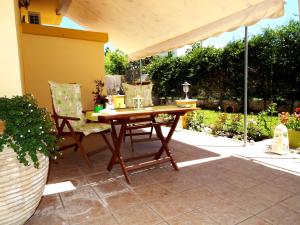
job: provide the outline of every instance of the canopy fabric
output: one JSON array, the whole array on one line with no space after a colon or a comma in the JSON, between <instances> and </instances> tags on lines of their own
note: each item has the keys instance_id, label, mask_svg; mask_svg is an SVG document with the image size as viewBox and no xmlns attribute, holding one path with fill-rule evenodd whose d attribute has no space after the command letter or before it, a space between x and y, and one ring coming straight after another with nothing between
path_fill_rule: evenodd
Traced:
<instances>
[{"instance_id":1,"label":"canopy fabric","mask_svg":"<svg viewBox=\"0 0 300 225\"><path fill-rule=\"evenodd\" d=\"M128 54L131 60L135 60L173 49L218 35L224 32L231 31L239 27L254 24L264 18L275 18L283 15L283 8L284 4L283 0L162 0L73 0L68 10L66 16L90 30L101 32L108 32L111 44Z\"/></svg>"}]
</instances>

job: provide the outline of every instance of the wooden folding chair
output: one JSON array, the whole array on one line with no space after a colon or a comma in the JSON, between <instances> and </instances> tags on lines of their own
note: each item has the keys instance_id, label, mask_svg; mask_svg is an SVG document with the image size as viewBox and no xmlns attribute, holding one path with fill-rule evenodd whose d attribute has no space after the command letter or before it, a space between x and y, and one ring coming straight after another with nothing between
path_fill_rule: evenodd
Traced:
<instances>
[{"instance_id":1,"label":"wooden folding chair","mask_svg":"<svg viewBox=\"0 0 300 225\"><path fill-rule=\"evenodd\" d=\"M145 141L145 139L133 139L133 136L149 135L149 140L152 140L153 128L152 119L149 115L145 117L138 117L130 118L126 127L126 131L124 137L124 142L126 138L126 137L130 137L131 148L134 152L134 148L133 143L136 142ZM153 106L152 101L152 90L153 84L132 85L123 82L122 86L125 93L125 103L127 108L132 108L134 107L133 98L137 96L138 95L142 97L143 99L143 106L146 107ZM133 132L136 130L144 128L149 128L150 126L150 131L148 132Z\"/></svg>"},{"instance_id":2,"label":"wooden folding chair","mask_svg":"<svg viewBox=\"0 0 300 225\"><path fill-rule=\"evenodd\" d=\"M94 133L99 133L104 140L108 148L113 151L112 147L105 134L110 132L111 127L109 124L101 123L86 123L85 117L82 111L81 93L79 84L67 84L57 83L50 81L49 82L51 93L53 110L53 114L52 116L55 122L58 137L66 136L70 136L74 141L74 143L65 146L58 149L61 150L75 146L75 150L79 149L81 155L87 164L92 168L92 164L89 158L89 156L97 152L87 153L82 143L83 138L88 135Z\"/></svg>"}]
</instances>

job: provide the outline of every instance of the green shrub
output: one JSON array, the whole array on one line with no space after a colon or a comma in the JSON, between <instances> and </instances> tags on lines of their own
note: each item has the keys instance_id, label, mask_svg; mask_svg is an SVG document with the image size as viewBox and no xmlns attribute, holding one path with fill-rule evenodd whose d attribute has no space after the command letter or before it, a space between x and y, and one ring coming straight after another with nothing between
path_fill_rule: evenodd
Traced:
<instances>
[{"instance_id":1,"label":"green shrub","mask_svg":"<svg viewBox=\"0 0 300 225\"><path fill-rule=\"evenodd\" d=\"M199 131L203 131L204 127L204 113L203 113L200 111L193 111L195 112L188 113L187 116L187 128L192 130Z\"/></svg>"},{"instance_id":2,"label":"green shrub","mask_svg":"<svg viewBox=\"0 0 300 225\"><path fill-rule=\"evenodd\" d=\"M213 124L212 129L212 134L215 135L219 135L224 136L224 135L226 131L226 123L228 118L226 113L221 113L218 117L215 123Z\"/></svg>"}]
</instances>

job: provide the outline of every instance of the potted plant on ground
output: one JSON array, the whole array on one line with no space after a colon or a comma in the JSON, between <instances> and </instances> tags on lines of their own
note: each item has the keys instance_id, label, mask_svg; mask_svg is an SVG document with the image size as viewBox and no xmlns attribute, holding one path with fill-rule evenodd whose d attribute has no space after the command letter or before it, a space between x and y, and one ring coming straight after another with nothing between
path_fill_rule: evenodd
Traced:
<instances>
[{"instance_id":1,"label":"potted plant on ground","mask_svg":"<svg viewBox=\"0 0 300 225\"><path fill-rule=\"evenodd\" d=\"M22 96L16 96L11 98L1 97L0 100L0 189L0 224L23 224L34 212L41 198L47 178L49 161L49 157L56 155L57 140L53 128L53 124L49 115L46 110L38 107L37 103L31 95L26 95Z\"/></svg>"},{"instance_id":2,"label":"potted plant on ground","mask_svg":"<svg viewBox=\"0 0 300 225\"><path fill-rule=\"evenodd\" d=\"M300 147L300 114L299 114L296 112L290 115L288 112L283 112L280 114L280 118L281 122L282 123L288 128L289 144L290 147L295 149Z\"/></svg>"},{"instance_id":3,"label":"potted plant on ground","mask_svg":"<svg viewBox=\"0 0 300 225\"><path fill-rule=\"evenodd\" d=\"M98 112L102 109L104 109L107 101L107 99L105 95L103 95L104 84L105 83L100 80L96 80L94 81L96 85L96 90L91 93L94 94L94 101L95 111Z\"/></svg>"}]
</instances>

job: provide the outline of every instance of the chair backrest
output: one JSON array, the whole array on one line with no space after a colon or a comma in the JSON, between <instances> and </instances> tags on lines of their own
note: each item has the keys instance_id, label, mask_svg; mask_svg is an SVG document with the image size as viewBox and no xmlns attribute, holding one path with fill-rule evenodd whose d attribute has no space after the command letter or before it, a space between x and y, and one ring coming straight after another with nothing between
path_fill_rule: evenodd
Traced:
<instances>
[{"instance_id":1,"label":"chair backrest","mask_svg":"<svg viewBox=\"0 0 300 225\"><path fill-rule=\"evenodd\" d=\"M153 85L152 83L144 85L132 85L125 83L122 84L125 94L125 101L126 107L134 107L133 98L137 96L138 95L142 97L143 99L143 105L144 107L153 106L152 97L152 89Z\"/></svg>"},{"instance_id":2,"label":"chair backrest","mask_svg":"<svg viewBox=\"0 0 300 225\"><path fill-rule=\"evenodd\" d=\"M79 126L85 123L85 119L84 115L82 111L82 107L81 96L80 86L81 85L77 84L57 83L52 81L49 81L49 82L51 93L53 107L53 111L54 115L73 117L80 118L80 120L78 121L71 121L71 125L74 126Z\"/></svg>"}]
</instances>

